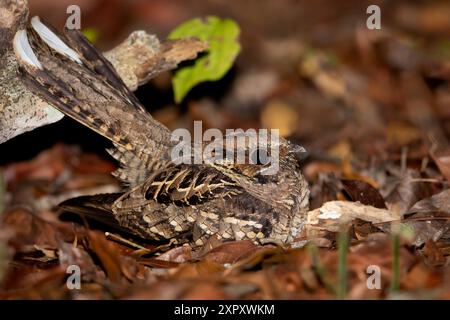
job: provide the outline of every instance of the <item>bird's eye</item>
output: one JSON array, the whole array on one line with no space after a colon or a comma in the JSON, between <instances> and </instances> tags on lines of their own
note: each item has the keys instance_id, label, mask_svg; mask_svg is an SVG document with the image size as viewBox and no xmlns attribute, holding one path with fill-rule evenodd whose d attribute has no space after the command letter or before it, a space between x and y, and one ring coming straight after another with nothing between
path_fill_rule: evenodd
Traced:
<instances>
[{"instance_id":1,"label":"bird's eye","mask_svg":"<svg viewBox=\"0 0 450 320\"><path fill-rule=\"evenodd\" d=\"M229 162L233 162L235 157L235 155L234 150L229 150L225 149L223 153L224 159Z\"/></svg>"},{"instance_id":2,"label":"bird's eye","mask_svg":"<svg viewBox=\"0 0 450 320\"><path fill-rule=\"evenodd\" d=\"M250 155L250 160L251 164L261 165L265 165L269 163L270 161L270 159L267 150L262 148L258 148L258 149L253 150Z\"/></svg>"}]
</instances>

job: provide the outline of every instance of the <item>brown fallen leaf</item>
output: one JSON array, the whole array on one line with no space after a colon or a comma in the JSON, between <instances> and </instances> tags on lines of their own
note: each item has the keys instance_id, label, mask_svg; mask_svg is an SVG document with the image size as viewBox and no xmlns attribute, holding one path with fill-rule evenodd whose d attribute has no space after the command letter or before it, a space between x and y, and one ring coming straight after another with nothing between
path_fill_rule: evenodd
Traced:
<instances>
[{"instance_id":1,"label":"brown fallen leaf","mask_svg":"<svg viewBox=\"0 0 450 320\"><path fill-rule=\"evenodd\" d=\"M184 293L181 299L192 300L223 300L228 298L223 289L218 285L213 283L201 282L202 283L197 283L192 286L188 289L186 293Z\"/></svg>"},{"instance_id":2,"label":"brown fallen leaf","mask_svg":"<svg viewBox=\"0 0 450 320\"><path fill-rule=\"evenodd\" d=\"M155 258L139 258L138 261L139 263L152 268L167 269L175 268L179 266L179 263L170 261L167 261Z\"/></svg>"},{"instance_id":3,"label":"brown fallen leaf","mask_svg":"<svg viewBox=\"0 0 450 320\"><path fill-rule=\"evenodd\" d=\"M318 182L314 183L311 189L311 197L310 210L315 209L320 207L326 202L330 201L337 200L342 186L340 179L338 179L334 173L318 173Z\"/></svg>"},{"instance_id":4,"label":"brown fallen leaf","mask_svg":"<svg viewBox=\"0 0 450 320\"><path fill-rule=\"evenodd\" d=\"M192 258L192 251L190 246L186 245L182 245L171 249L168 251L160 255L157 259L161 261L171 262L178 263L182 263L190 261Z\"/></svg>"},{"instance_id":5,"label":"brown fallen leaf","mask_svg":"<svg viewBox=\"0 0 450 320\"><path fill-rule=\"evenodd\" d=\"M447 258L446 258L441 250L436 244L433 240L428 240L422 250L423 255L427 258L425 260L427 264L433 267L441 267L445 265L447 261Z\"/></svg>"},{"instance_id":6,"label":"brown fallen leaf","mask_svg":"<svg viewBox=\"0 0 450 320\"><path fill-rule=\"evenodd\" d=\"M230 269L227 270L227 273L236 273L243 270L250 270L258 267L262 264L268 259L272 257L278 257L284 250L280 247L275 247L271 245L268 245L255 252L247 257L240 260L233 264Z\"/></svg>"},{"instance_id":7,"label":"brown fallen leaf","mask_svg":"<svg viewBox=\"0 0 450 320\"><path fill-rule=\"evenodd\" d=\"M353 201L361 203L365 205L369 205L378 208L387 209L383 198L377 189L368 183L364 181L356 180L352 180L342 179L341 181L344 187L344 189Z\"/></svg>"},{"instance_id":8,"label":"brown fallen leaf","mask_svg":"<svg viewBox=\"0 0 450 320\"><path fill-rule=\"evenodd\" d=\"M64 171L70 162L79 157L80 153L79 149L75 147L68 147L61 144L57 144L52 148L42 152L32 160L10 164L4 170L7 185L12 182L16 184L20 181L25 179L29 180L33 179L54 180Z\"/></svg>"},{"instance_id":9,"label":"brown fallen leaf","mask_svg":"<svg viewBox=\"0 0 450 320\"><path fill-rule=\"evenodd\" d=\"M416 203L408 210L407 214L418 213L431 213L435 212L450 213L450 189L446 189L439 193L427 198L421 200Z\"/></svg>"},{"instance_id":10,"label":"brown fallen leaf","mask_svg":"<svg viewBox=\"0 0 450 320\"><path fill-rule=\"evenodd\" d=\"M137 270L133 271L138 271L134 264L132 264L130 259L126 260L124 259L125 257L121 256L116 246L113 242L106 240L106 237L100 232L92 231L88 231L89 244L92 250L99 259L103 268L105 271L109 279L113 282L119 283L125 277L130 280L134 277L132 268Z\"/></svg>"},{"instance_id":11,"label":"brown fallen leaf","mask_svg":"<svg viewBox=\"0 0 450 320\"><path fill-rule=\"evenodd\" d=\"M450 181L450 147L444 148L446 147L442 147L438 148L437 146L433 146L430 151L430 154L440 171L449 183Z\"/></svg>"},{"instance_id":12,"label":"brown fallen leaf","mask_svg":"<svg viewBox=\"0 0 450 320\"><path fill-rule=\"evenodd\" d=\"M35 245L54 248L57 248L60 240L63 236L62 235L55 225L44 220L37 215L25 209L16 208L18 209L7 211L3 216L3 225L9 227L15 234L10 240L11 244L19 251L22 246L29 245Z\"/></svg>"},{"instance_id":13,"label":"brown fallen leaf","mask_svg":"<svg viewBox=\"0 0 450 320\"><path fill-rule=\"evenodd\" d=\"M406 146L414 142L415 142L421 138L421 134L420 130L416 127L400 122L390 122L386 130L386 138L389 145L402 146Z\"/></svg>"},{"instance_id":14,"label":"brown fallen leaf","mask_svg":"<svg viewBox=\"0 0 450 320\"><path fill-rule=\"evenodd\" d=\"M366 239L372 234L383 231L370 222L359 219L356 219L352 221L351 225L352 237L356 238L357 240L361 240Z\"/></svg>"},{"instance_id":15,"label":"brown fallen leaf","mask_svg":"<svg viewBox=\"0 0 450 320\"><path fill-rule=\"evenodd\" d=\"M390 235L382 233L377 233L369 236L365 241L350 247L347 262L349 270L349 274L356 274L357 276L354 280L354 284L362 282L365 284L368 276L367 270L368 266L376 266L380 268L381 281L382 289L386 289L389 287L392 277L392 240ZM405 245L401 244L399 249L400 271L400 278L405 277L413 266L417 263L418 259L416 254L410 252L409 248ZM387 293L380 290L376 290L380 295Z\"/></svg>"},{"instance_id":16,"label":"brown fallen leaf","mask_svg":"<svg viewBox=\"0 0 450 320\"><path fill-rule=\"evenodd\" d=\"M383 194L387 206L390 210L395 211L399 214L404 214L409 209L420 199L421 199L426 192L426 186L421 181L421 176L418 171L411 169L406 169L405 172L396 173L394 176L389 177L385 183L386 189Z\"/></svg>"},{"instance_id":17,"label":"brown fallen leaf","mask_svg":"<svg viewBox=\"0 0 450 320\"><path fill-rule=\"evenodd\" d=\"M214 275L221 274L225 269L223 266L215 262L206 260L200 260L199 262L193 263L182 264L176 271L173 275L173 279L188 279L201 277L203 278Z\"/></svg>"},{"instance_id":18,"label":"brown fallen leaf","mask_svg":"<svg viewBox=\"0 0 450 320\"><path fill-rule=\"evenodd\" d=\"M34 266L16 266L14 268L10 268L7 272L7 277L0 287L0 299L60 299L65 297L66 291L65 281L64 280L67 275L66 270L57 265L53 265L43 270L36 270Z\"/></svg>"},{"instance_id":19,"label":"brown fallen leaf","mask_svg":"<svg viewBox=\"0 0 450 320\"><path fill-rule=\"evenodd\" d=\"M419 247L430 240L437 241L447 233L449 232L450 228L450 188L437 194L419 201L408 210L404 223L414 230L415 234L415 240L414 244Z\"/></svg>"},{"instance_id":20,"label":"brown fallen leaf","mask_svg":"<svg viewBox=\"0 0 450 320\"><path fill-rule=\"evenodd\" d=\"M426 265L422 263L417 263L403 278L401 282L401 287L405 290L409 291L435 288L440 285L444 283L443 277L443 273L437 270L430 270Z\"/></svg>"},{"instance_id":21,"label":"brown fallen leaf","mask_svg":"<svg viewBox=\"0 0 450 320\"><path fill-rule=\"evenodd\" d=\"M238 261L243 258L247 257L262 248L257 246L250 241L244 240L246 241L238 241L228 242L218 247L214 248L205 254L197 258L212 261L221 264L232 264Z\"/></svg>"},{"instance_id":22,"label":"brown fallen leaf","mask_svg":"<svg viewBox=\"0 0 450 320\"><path fill-rule=\"evenodd\" d=\"M62 242L59 247L58 253L59 263L61 267L65 270L71 265L75 265L79 267L81 271L81 275L82 287L84 287L84 284L95 282L100 284L104 281L104 277L103 273L100 268L96 265L94 261L87 251L81 246L76 246L72 243Z\"/></svg>"}]
</instances>

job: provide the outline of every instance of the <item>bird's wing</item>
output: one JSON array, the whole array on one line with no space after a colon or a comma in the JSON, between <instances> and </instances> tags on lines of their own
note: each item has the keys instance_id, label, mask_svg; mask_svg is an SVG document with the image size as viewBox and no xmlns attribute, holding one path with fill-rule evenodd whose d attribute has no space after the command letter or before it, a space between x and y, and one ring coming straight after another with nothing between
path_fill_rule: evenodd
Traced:
<instances>
[{"instance_id":1,"label":"bird's wing","mask_svg":"<svg viewBox=\"0 0 450 320\"><path fill-rule=\"evenodd\" d=\"M170 146L170 131L147 113L134 95L129 91L112 66L88 41L78 30L65 30L64 34L60 34L43 24L38 17L33 17L29 29L17 31L14 40L14 48L20 66L19 71L23 80L29 89L60 111L112 141L119 150L115 153L124 155L115 157L125 161L133 161L137 163L136 168L143 168L154 159L164 159ZM122 166L127 166L127 162L123 162ZM136 181L127 181L132 185Z\"/></svg>"},{"instance_id":2,"label":"bird's wing","mask_svg":"<svg viewBox=\"0 0 450 320\"><path fill-rule=\"evenodd\" d=\"M120 209L133 209L133 206L143 204L150 202L156 202L162 204L173 204L180 207L202 204L218 197L229 198L235 195L242 193L243 190L233 181L219 171L207 165L195 165L182 164L178 165L171 165L157 171L144 183L137 187L132 189L119 198L116 202L120 202ZM134 201L139 198L139 204Z\"/></svg>"}]
</instances>

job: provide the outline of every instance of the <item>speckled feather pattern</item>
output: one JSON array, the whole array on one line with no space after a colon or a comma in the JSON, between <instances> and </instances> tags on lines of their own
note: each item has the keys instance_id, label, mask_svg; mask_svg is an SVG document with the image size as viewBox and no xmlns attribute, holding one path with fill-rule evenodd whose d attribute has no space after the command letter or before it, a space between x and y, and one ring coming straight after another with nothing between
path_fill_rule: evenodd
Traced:
<instances>
[{"instance_id":1,"label":"speckled feather pattern","mask_svg":"<svg viewBox=\"0 0 450 320\"><path fill-rule=\"evenodd\" d=\"M212 236L224 240L239 240L248 239L256 243L271 241L286 243L293 241L303 227L308 207L309 190L293 151L296 147L281 137L279 147L280 164L277 174L262 177L258 174L263 165L249 164L242 165L204 164L173 164L170 159L170 152L173 146L168 129L151 117L122 82L111 65L78 31L66 30L63 35L53 32L77 54L81 63L58 52L45 43L37 32L29 28L27 32L31 48L42 66L42 69L34 67L19 57L21 76L27 87L57 109L112 141L115 146L109 152L120 164L121 168L113 174L124 183L124 193L76 198L62 204L64 208L102 220L115 221L122 228L143 238L157 240L172 240L179 243L188 242L194 246L202 245Z\"/></svg>"}]
</instances>

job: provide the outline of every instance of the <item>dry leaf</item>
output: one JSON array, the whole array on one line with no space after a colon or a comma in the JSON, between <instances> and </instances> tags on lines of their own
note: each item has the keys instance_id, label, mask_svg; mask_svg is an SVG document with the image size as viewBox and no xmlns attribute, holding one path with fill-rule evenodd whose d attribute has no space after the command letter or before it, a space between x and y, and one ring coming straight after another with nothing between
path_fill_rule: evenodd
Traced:
<instances>
[{"instance_id":1,"label":"dry leaf","mask_svg":"<svg viewBox=\"0 0 450 320\"><path fill-rule=\"evenodd\" d=\"M322 229L334 232L340 232L342 225L350 223L353 219L358 219L376 224L377 223L396 221L400 219L400 215L394 212L365 205L357 202L335 201L326 202L322 207L308 212L308 216L306 226L308 232L312 232L313 230Z\"/></svg>"},{"instance_id":2,"label":"dry leaf","mask_svg":"<svg viewBox=\"0 0 450 320\"><path fill-rule=\"evenodd\" d=\"M383 198L379 192L373 186L366 182L358 180L345 180L341 180L344 187L344 189L353 201L361 203L365 205L369 205L374 207L383 209L387 209Z\"/></svg>"}]
</instances>

